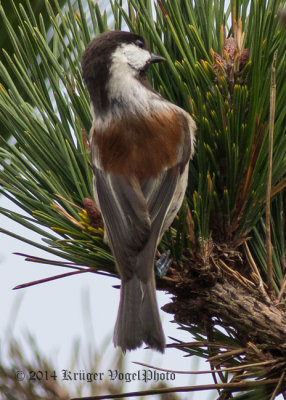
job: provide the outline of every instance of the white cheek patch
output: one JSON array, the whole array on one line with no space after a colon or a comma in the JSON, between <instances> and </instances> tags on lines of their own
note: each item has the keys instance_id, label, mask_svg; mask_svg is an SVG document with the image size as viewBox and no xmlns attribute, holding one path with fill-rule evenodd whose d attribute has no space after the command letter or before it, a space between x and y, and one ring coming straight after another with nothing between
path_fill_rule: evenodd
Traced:
<instances>
[{"instance_id":1,"label":"white cheek patch","mask_svg":"<svg viewBox=\"0 0 286 400\"><path fill-rule=\"evenodd\" d=\"M127 64L133 68L137 70L143 69L151 60L151 55L149 51L145 49L140 48L134 44L122 44L114 53L112 59L113 63Z\"/></svg>"},{"instance_id":2,"label":"white cheek patch","mask_svg":"<svg viewBox=\"0 0 286 400\"><path fill-rule=\"evenodd\" d=\"M141 112L150 108L149 102L151 92L140 83L137 78L139 75L139 70L145 67L149 62L151 58L151 54L148 50L142 49L134 44L123 44L116 49L112 56L110 70L110 76L107 86L109 99L116 99L119 105L113 105L113 111L120 116L128 107L133 113L140 108Z\"/></svg>"},{"instance_id":3,"label":"white cheek patch","mask_svg":"<svg viewBox=\"0 0 286 400\"><path fill-rule=\"evenodd\" d=\"M104 116L104 121L100 122L100 116L96 115L95 121L98 129L100 124L106 126L114 118L121 118L126 111L133 113L147 113L155 107L166 109L168 103L162 100L160 96L147 88L138 79L139 71L149 63L151 59L151 54L148 50L142 49L134 44L123 44L117 48L112 55L109 73L109 79L107 83L107 96L112 103L112 109L109 114Z\"/></svg>"}]
</instances>

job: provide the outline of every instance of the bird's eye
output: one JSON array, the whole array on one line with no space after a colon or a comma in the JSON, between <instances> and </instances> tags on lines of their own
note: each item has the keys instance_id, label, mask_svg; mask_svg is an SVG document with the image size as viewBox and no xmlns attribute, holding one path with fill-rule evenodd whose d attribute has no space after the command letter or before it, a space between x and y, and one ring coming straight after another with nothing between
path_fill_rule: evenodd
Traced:
<instances>
[{"instance_id":1,"label":"bird's eye","mask_svg":"<svg viewBox=\"0 0 286 400\"><path fill-rule=\"evenodd\" d=\"M135 41L135 43L138 47L143 48L143 44L144 45L142 40L139 39Z\"/></svg>"}]
</instances>

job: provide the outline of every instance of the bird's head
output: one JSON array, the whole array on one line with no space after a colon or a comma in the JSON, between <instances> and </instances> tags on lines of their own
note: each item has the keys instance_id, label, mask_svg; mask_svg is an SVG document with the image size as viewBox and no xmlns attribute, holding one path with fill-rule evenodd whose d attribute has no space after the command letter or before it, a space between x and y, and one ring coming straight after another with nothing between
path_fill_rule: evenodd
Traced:
<instances>
[{"instance_id":1,"label":"bird's head","mask_svg":"<svg viewBox=\"0 0 286 400\"><path fill-rule=\"evenodd\" d=\"M123 80L135 78L143 82L146 81L146 73L150 64L162 61L165 59L151 52L145 40L142 36L128 32L120 31L110 31L99 35L89 44L82 57L82 64L83 77L86 83L93 102L99 99L102 105L107 104L107 88L109 81L113 78L114 82L119 84Z\"/></svg>"}]
</instances>

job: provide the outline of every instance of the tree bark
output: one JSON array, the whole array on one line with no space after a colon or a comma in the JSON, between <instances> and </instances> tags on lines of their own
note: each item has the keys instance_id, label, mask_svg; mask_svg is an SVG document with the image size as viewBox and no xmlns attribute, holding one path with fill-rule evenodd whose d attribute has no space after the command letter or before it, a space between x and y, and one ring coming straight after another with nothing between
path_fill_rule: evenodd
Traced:
<instances>
[{"instance_id":1,"label":"tree bark","mask_svg":"<svg viewBox=\"0 0 286 400\"><path fill-rule=\"evenodd\" d=\"M264 350L273 351L276 355L285 353L286 347L286 313L256 286L249 280L244 283L234 275L226 274L209 264L206 269L199 261L195 267L193 261L189 267L184 266L181 270L171 269L169 276L161 287L173 295L172 302L162 308L165 312L173 314L177 322L189 325L194 324L204 327L208 324L219 325L225 328L229 327L235 329L237 337L242 346L246 346L250 342ZM241 271L241 260L238 266ZM236 270L235 272L242 277Z\"/></svg>"}]
</instances>

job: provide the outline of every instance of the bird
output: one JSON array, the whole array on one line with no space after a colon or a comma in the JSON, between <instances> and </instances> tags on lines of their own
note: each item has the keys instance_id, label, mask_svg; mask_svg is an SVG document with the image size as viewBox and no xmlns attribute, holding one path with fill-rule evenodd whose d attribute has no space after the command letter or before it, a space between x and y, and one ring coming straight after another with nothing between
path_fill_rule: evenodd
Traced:
<instances>
[{"instance_id":1,"label":"bird","mask_svg":"<svg viewBox=\"0 0 286 400\"><path fill-rule=\"evenodd\" d=\"M90 97L93 121L89 139L90 152L94 178L94 201L102 215L104 226L104 239L108 244L114 257L117 270L121 279L119 308L113 336L114 345L120 347L123 353L136 349L145 343L148 347L163 353L165 348L165 338L160 319L156 295L156 286L154 268L156 250L164 233L172 223L182 204L187 186L189 161L194 156L196 124L189 113L164 98L152 88L147 76L149 66L154 63L162 62L166 59L152 52L145 38L135 33L120 31L109 31L97 35L87 46L81 58L82 75Z\"/></svg>"}]
</instances>

